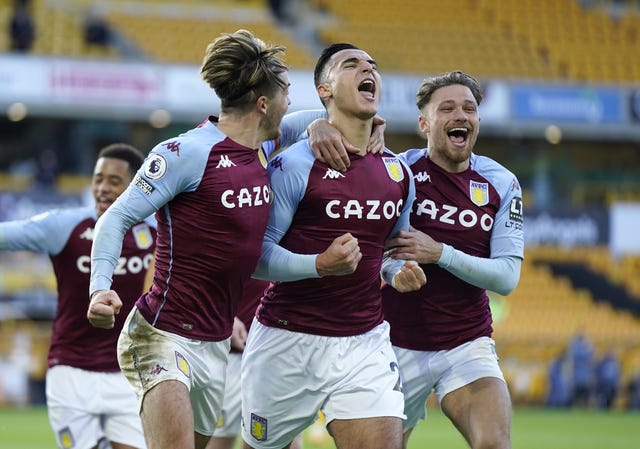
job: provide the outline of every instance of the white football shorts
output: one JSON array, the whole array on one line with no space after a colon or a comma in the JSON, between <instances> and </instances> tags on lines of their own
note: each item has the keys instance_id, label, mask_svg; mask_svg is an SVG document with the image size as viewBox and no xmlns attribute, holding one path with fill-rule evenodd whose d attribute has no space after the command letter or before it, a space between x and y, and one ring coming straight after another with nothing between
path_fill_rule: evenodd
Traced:
<instances>
[{"instance_id":1,"label":"white football shorts","mask_svg":"<svg viewBox=\"0 0 640 449\"><path fill-rule=\"evenodd\" d=\"M318 409L323 412L328 423L335 419L355 419L379 417L392 417L405 418L403 411L404 404L397 361L389 340L389 324L384 322L365 334L347 337L329 337L293 332L278 328L264 326L254 319L242 358L242 438L255 449L281 449L315 421Z\"/></svg>"},{"instance_id":2,"label":"white football shorts","mask_svg":"<svg viewBox=\"0 0 640 449\"><path fill-rule=\"evenodd\" d=\"M177 380L181 382L189 389L191 402L194 414L195 431L200 434L210 436L214 433L222 403L225 385L226 369L230 346L230 338L217 342L211 342L191 339L158 329L150 325L134 306L124 325L118 343L118 356L120 367L134 389L138 398L139 408L146 392L162 381Z\"/></svg>"},{"instance_id":3,"label":"white football shorts","mask_svg":"<svg viewBox=\"0 0 640 449\"><path fill-rule=\"evenodd\" d=\"M505 380L498 363L494 340L488 337L481 337L450 350L428 351L411 350L394 346L400 368L400 372L405 398L405 413L408 417L404 423L404 431L415 427L420 419L426 419L426 401L433 389L440 403L446 394L471 383L476 380L487 377L493 377Z\"/></svg>"},{"instance_id":4,"label":"white football shorts","mask_svg":"<svg viewBox=\"0 0 640 449\"><path fill-rule=\"evenodd\" d=\"M102 438L142 449L146 447L135 395L133 390L121 372L96 372L60 365L49 368L46 374L46 395L49 419L59 448L89 449L95 447Z\"/></svg>"},{"instance_id":5,"label":"white football shorts","mask_svg":"<svg viewBox=\"0 0 640 449\"><path fill-rule=\"evenodd\" d=\"M224 396L222 408L214 434L214 437L223 437L228 438L240 435L241 425L241 363L242 353L231 352L229 356Z\"/></svg>"}]
</instances>

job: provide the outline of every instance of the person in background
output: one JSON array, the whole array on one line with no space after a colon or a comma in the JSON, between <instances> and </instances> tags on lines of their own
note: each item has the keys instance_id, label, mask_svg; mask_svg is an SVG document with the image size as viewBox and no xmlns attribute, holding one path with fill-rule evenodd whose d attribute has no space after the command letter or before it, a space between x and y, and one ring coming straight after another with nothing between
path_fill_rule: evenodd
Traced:
<instances>
[{"instance_id":1,"label":"person in background","mask_svg":"<svg viewBox=\"0 0 640 449\"><path fill-rule=\"evenodd\" d=\"M597 362L595 369L595 388L596 404L598 408L608 409L612 408L619 391L620 385L621 370L620 363L614 351L610 350L603 355L601 359Z\"/></svg>"},{"instance_id":2,"label":"person in background","mask_svg":"<svg viewBox=\"0 0 640 449\"><path fill-rule=\"evenodd\" d=\"M14 0L14 6L13 13L9 22L10 49L15 52L25 53L31 51L35 38L35 27L33 19L29 10L30 2L27 0Z\"/></svg>"},{"instance_id":3,"label":"person in background","mask_svg":"<svg viewBox=\"0 0 640 449\"><path fill-rule=\"evenodd\" d=\"M0 223L0 251L31 251L49 254L57 282L58 301L48 356L48 369L46 375L46 398L50 423L60 448L92 448L109 443L113 449L144 449L145 442L134 393L118 366L116 350L118 337L126 316L145 287L145 276L152 259L155 246L156 229L154 221L137 220L123 237L122 253L118 257L118 269L114 276L113 285L121 293L123 314L115 318L112 329L106 330L93 327L86 319L86 295L89 285L91 250L96 222L110 207L129 184L144 158L143 153L128 144L115 143L105 147L99 152L92 178L91 188L94 204L86 207L53 210L26 220Z\"/></svg>"},{"instance_id":4,"label":"person in background","mask_svg":"<svg viewBox=\"0 0 640 449\"><path fill-rule=\"evenodd\" d=\"M631 375L626 388L628 397L627 409L631 410L640 410L640 370L637 370Z\"/></svg>"},{"instance_id":5,"label":"person in background","mask_svg":"<svg viewBox=\"0 0 640 449\"><path fill-rule=\"evenodd\" d=\"M569 371L570 366L567 360L565 351L564 350L554 358L549 365L548 376L548 382L549 388L546 400L546 405L552 407L566 407L570 405L571 379Z\"/></svg>"},{"instance_id":6,"label":"person in background","mask_svg":"<svg viewBox=\"0 0 640 449\"><path fill-rule=\"evenodd\" d=\"M582 332L578 332L570 342L567 351L568 357L571 364L572 381L571 406L578 407L588 407L591 403L592 395L594 384L594 352L593 347L590 341Z\"/></svg>"},{"instance_id":7,"label":"person in background","mask_svg":"<svg viewBox=\"0 0 640 449\"><path fill-rule=\"evenodd\" d=\"M84 41L86 45L93 46L106 47L110 45L112 40L112 33L108 22L105 17L104 7L98 3L91 6L87 12L85 19L83 33L84 31Z\"/></svg>"}]
</instances>

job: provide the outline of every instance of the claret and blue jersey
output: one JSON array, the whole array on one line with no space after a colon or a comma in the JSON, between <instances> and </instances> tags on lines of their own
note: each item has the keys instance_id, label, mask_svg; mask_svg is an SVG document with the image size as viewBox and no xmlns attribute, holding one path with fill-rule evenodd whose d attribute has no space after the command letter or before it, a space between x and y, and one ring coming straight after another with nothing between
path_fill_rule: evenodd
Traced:
<instances>
[{"instance_id":1,"label":"claret and blue jersey","mask_svg":"<svg viewBox=\"0 0 640 449\"><path fill-rule=\"evenodd\" d=\"M469 168L461 173L448 173L430 160L426 149L408 151L399 155L412 169L416 186L416 198L411 215L411 226L429 235L436 241L445 243L470 255L485 258L512 256L522 258L524 249L521 187L513 174L501 165L489 158L472 153ZM427 284L418 291L400 294L388 285L383 288L385 316L391 324L391 335L394 345L417 350L434 350L449 349L481 336L492 336L492 322L487 292L462 280L436 264L421 265L427 277Z\"/></svg>"},{"instance_id":2,"label":"claret and blue jersey","mask_svg":"<svg viewBox=\"0 0 640 449\"><path fill-rule=\"evenodd\" d=\"M269 168L274 200L265 237L265 248L258 272L268 278L287 281L274 283L264 296L257 312L258 319L264 324L307 333L332 336L358 335L371 329L383 321L379 286L385 239L401 229L407 229L410 208L414 194L412 177L407 167L388 150L382 154L350 155L351 167L345 172L338 172L315 159L307 141L301 141L271 162ZM319 278L311 273L302 274L295 255L313 255L325 251L335 238L349 231L357 239L363 256L354 274Z\"/></svg>"},{"instance_id":3,"label":"claret and blue jersey","mask_svg":"<svg viewBox=\"0 0 640 449\"><path fill-rule=\"evenodd\" d=\"M90 256L97 216L93 206L65 209L56 209L27 220L0 223L0 250L24 250L49 254L57 283L58 300L48 357L48 366L64 365L91 371L116 372L120 371L116 355L116 343L125 318L142 292L146 273L153 256L156 232L154 223L142 221L133 225L124 235L121 253L118 253L113 278L113 288L118 290L123 303L120 315L116 315L115 330L109 331L93 327L88 321L84 312L87 308L91 261ZM87 357L87 348L91 348L91 357Z\"/></svg>"},{"instance_id":4,"label":"claret and blue jersey","mask_svg":"<svg viewBox=\"0 0 640 449\"><path fill-rule=\"evenodd\" d=\"M231 336L233 320L246 283L254 270L259 257L272 198L266 168L268 159L278 148L278 143L285 147L295 141L310 121L318 117L319 111L292 115L282 121L280 141L266 141L260 149L246 147L232 140L218 129L216 117L210 117L195 128L155 146L151 151L129 187L101 218L100 229L101 238L97 240L92 253L93 264L90 291L110 289L110 274L115 264L122 232L138 218L155 212L158 226L154 281L150 291L141 297L136 304L144 318L156 328L194 339L218 342Z\"/></svg>"}]
</instances>

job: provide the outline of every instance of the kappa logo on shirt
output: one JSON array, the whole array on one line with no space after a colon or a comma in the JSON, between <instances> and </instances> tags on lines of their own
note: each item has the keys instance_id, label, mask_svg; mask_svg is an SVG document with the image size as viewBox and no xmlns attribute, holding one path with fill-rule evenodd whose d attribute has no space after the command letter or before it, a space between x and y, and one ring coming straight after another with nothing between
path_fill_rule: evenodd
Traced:
<instances>
[{"instance_id":1,"label":"kappa logo on shirt","mask_svg":"<svg viewBox=\"0 0 640 449\"><path fill-rule=\"evenodd\" d=\"M176 141L172 141L167 143L163 144L169 151L174 152L175 152L178 157L180 156L180 142Z\"/></svg>"},{"instance_id":2,"label":"kappa logo on shirt","mask_svg":"<svg viewBox=\"0 0 640 449\"><path fill-rule=\"evenodd\" d=\"M149 372L149 376L154 377L158 375L164 371L165 372L169 371L168 370L162 366L158 364L156 364L156 366L152 369Z\"/></svg>"},{"instance_id":3,"label":"kappa logo on shirt","mask_svg":"<svg viewBox=\"0 0 640 449\"><path fill-rule=\"evenodd\" d=\"M418 173L414 175L414 179L418 182L431 182L431 180L430 175L425 171L421 171L423 172L418 172Z\"/></svg>"},{"instance_id":4,"label":"kappa logo on shirt","mask_svg":"<svg viewBox=\"0 0 640 449\"><path fill-rule=\"evenodd\" d=\"M91 241L93 240L94 233L94 229L90 227L87 227L79 237L82 239L85 239Z\"/></svg>"},{"instance_id":5,"label":"kappa logo on shirt","mask_svg":"<svg viewBox=\"0 0 640 449\"><path fill-rule=\"evenodd\" d=\"M283 165L282 158L279 156L278 156L271 160L272 161L268 164L274 169L280 169L280 171L283 171Z\"/></svg>"},{"instance_id":6,"label":"kappa logo on shirt","mask_svg":"<svg viewBox=\"0 0 640 449\"><path fill-rule=\"evenodd\" d=\"M236 164L230 160L230 158L226 155L221 155L221 156L220 160L216 167L217 168L229 168L233 166L236 166Z\"/></svg>"},{"instance_id":7,"label":"kappa logo on shirt","mask_svg":"<svg viewBox=\"0 0 640 449\"><path fill-rule=\"evenodd\" d=\"M325 174L322 179L337 179L341 177L344 178L346 177L341 173L331 168L328 168L326 173Z\"/></svg>"}]
</instances>

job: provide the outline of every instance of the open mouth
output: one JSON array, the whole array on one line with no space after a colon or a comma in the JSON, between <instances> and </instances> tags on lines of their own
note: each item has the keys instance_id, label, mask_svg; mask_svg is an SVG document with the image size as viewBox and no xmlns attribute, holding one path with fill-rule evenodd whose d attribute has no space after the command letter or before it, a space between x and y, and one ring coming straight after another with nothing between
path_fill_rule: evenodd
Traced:
<instances>
[{"instance_id":1,"label":"open mouth","mask_svg":"<svg viewBox=\"0 0 640 449\"><path fill-rule=\"evenodd\" d=\"M458 128L453 128L447 131L447 134L451 142L458 144L462 144L466 141L469 134L469 129L462 127L456 127Z\"/></svg>"},{"instance_id":2,"label":"open mouth","mask_svg":"<svg viewBox=\"0 0 640 449\"><path fill-rule=\"evenodd\" d=\"M98 198L97 200L96 198L96 203L101 209L106 210L113 202L114 201L104 198Z\"/></svg>"},{"instance_id":3,"label":"open mouth","mask_svg":"<svg viewBox=\"0 0 640 449\"><path fill-rule=\"evenodd\" d=\"M366 92L372 94L370 95L375 95L376 88L375 83L371 80L367 79L362 82L358 87L358 91L361 92Z\"/></svg>"}]
</instances>

